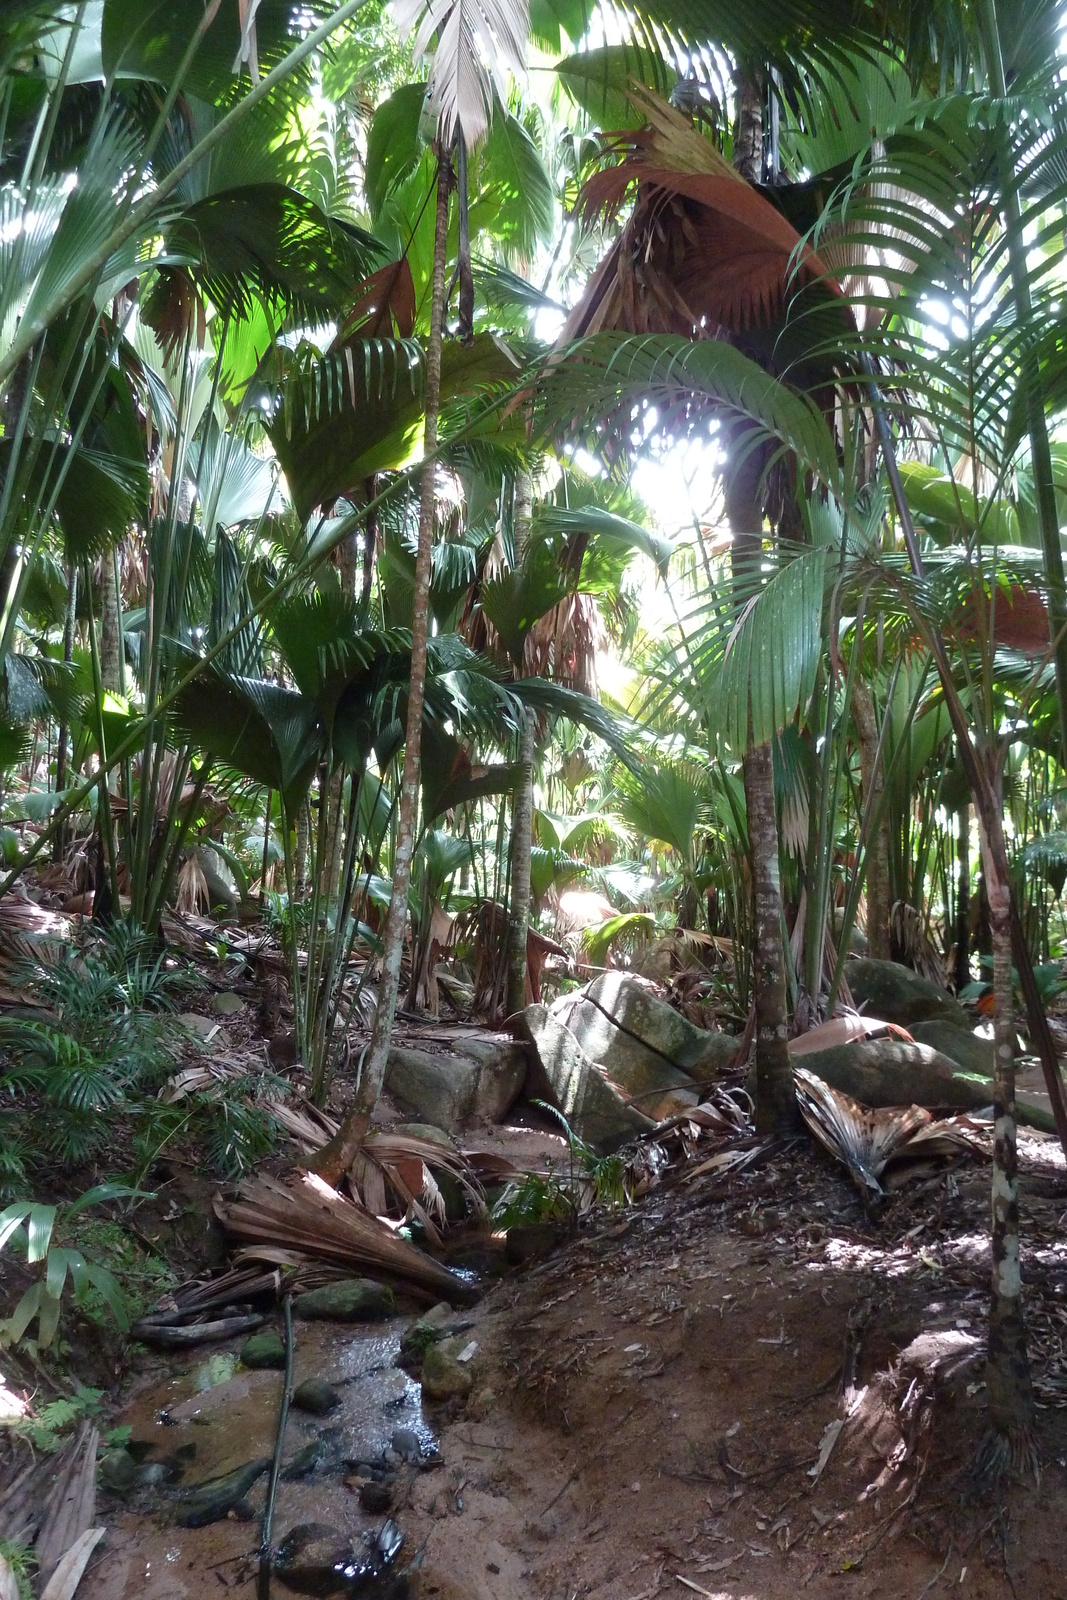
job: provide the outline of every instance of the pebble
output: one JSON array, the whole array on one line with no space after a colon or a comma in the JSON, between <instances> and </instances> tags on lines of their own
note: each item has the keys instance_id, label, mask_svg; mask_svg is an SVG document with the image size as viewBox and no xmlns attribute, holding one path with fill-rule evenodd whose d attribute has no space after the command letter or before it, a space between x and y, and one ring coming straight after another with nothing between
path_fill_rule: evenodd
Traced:
<instances>
[{"instance_id":1,"label":"pebble","mask_svg":"<svg viewBox=\"0 0 1067 1600\"><path fill-rule=\"evenodd\" d=\"M413 1429L403 1427L395 1429L391 1437L391 1447L402 1460L417 1460L422 1455L422 1445L419 1436Z\"/></svg>"},{"instance_id":2,"label":"pebble","mask_svg":"<svg viewBox=\"0 0 1067 1600\"><path fill-rule=\"evenodd\" d=\"M245 1342L240 1353L240 1360L244 1366L255 1369L268 1368L284 1368L286 1356L285 1344L277 1330L267 1330L254 1335Z\"/></svg>"}]
</instances>

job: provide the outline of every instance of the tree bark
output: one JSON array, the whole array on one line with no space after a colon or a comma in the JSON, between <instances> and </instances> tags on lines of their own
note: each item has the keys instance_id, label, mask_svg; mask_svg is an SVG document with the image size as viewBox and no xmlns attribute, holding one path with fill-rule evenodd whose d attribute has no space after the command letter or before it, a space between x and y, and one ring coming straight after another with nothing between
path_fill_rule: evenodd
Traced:
<instances>
[{"instance_id":1,"label":"tree bark","mask_svg":"<svg viewBox=\"0 0 1067 1600\"><path fill-rule=\"evenodd\" d=\"M958 814L956 924L955 959L955 981L957 993L971 981L970 968L970 928L971 906L970 879L970 842L971 808L966 801L960 808Z\"/></svg>"},{"instance_id":2,"label":"tree bark","mask_svg":"<svg viewBox=\"0 0 1067 1600\"><path fill-rule=\"evenodd\" d=\"M866 867L867 937L869 955L877 959L890 960L890 895L887 821L882 806L884 778L878 751L879 738L873 698L867 685L857 673L853 686L851 706L860 749L862 799L865 815L878 819L867 842Z\"/></svg>"},{"instance_id":3,"label":"tree bark","mask_svg":"<svg viewBox=\"0 0 1067 1600\"><path fill-rule=\"evenodd\" d=\"M528 930L530 911L534 757L535 751L535 723L532 714L527 714L520 733L519 764L520 773L513 798L510 862L510 889L507 952L506 1010L510 1016L523 1010L526 1004ZM520 470L516 477L514 519L514 554L516 567L520 566L526 553L532 516L532 484L528 473ZM516 664L517 676L522 674L521 664Z\"/></svg>"},{"instance_id":4,"label":"tree bark","mask_svg":"<svg viewBox=\"0 0 1067 1600\"><path fill-rule=\"evenodd\" d=\"M742 762L749 837L749 854L753 881L755 942L753 984L753 998L756 1015L756 1127L761 1132L793 1132L801 1125L788 1049L788 1013L776 805L771 745L765 744L747 751ZM726 513L733 535L732 565L735 582L758 560L762 539L762 509L758 493L759 463L752 452L727 484Z\"/></svg>"},{"instance_id":5,"label":"tree bark","mask_svg":"<svg viewBox=\"0 0 1067 1600\"><path fill-rule=\"evenodd\" d=\"M63 658L66 665L72 661L77 602L78 574L77 563L71 562L68 571L67 605L64 625L63 646ZM60 720L57 732L56 791L61 792L66 786L69 729L65 721ZM60 862L66 850L67 836L67 821L62 821L57 830L53 844L53 861Z\"/></svg>"},{"instance_id":6,"label":"tree bark","mask_svg":"<svg viewBox=\"0 0 1067 1600\"><path fill-rule=\"evenodd\" d=\"M763 71L742 65L736 80L737 103L734 130L733 165L739 173L751 183L760 184L763 179L763 120L764 80Z\"/></svg>"},{"instance_id":7,"label":"tree bark","mask_svg":"<svg viewBox=\"0 0 1067 1600\"><path fill-rule=\"evenodd\" d=\"M114 551L106 551L100 561L100 673L103 687L116 693L121 693L123 676L121 625L115 555Z\"/></svg>"},{"instance_id":8,"label":"tree bark","mask_svg":"<svg viewBox=\"0 0 1067 1600\"><path fill-rule=\"evenodd\" d=\"M419 790L422 723L426 665L435 495L439 400L444 317L450 163L448 153L438 148L436 217L430 327L425 396L424 461L422 469L419 534L414 585L411 670L406 725L406 741L390 904L384 934L384 955L374 1026L355 1101L336 1135L310 1164L327 1181L336 1185L358 1151L383 1086L398 995L407 919L407 901Z\"/></svg>"},{"instance_id":9,"label":"tree bark","mask_svg":"<svg viewBox=\"0 0 1067 1600\"><path fill-rule=\"evenodd\" d=\"M1006 855L1002 840L990 839L984 826L981 830L983 860L989 896L994 965L994 1139L991 1222L991 1292L986 1379L987 1400L993 1435L992 1464L1001 1471L1010 1457L1017 1467L1032 1465L1035 1458L1033 1434L1035 1411L1027 1354L1020 1263L1019 1212L1015 1097L1013 963L1010 882L1001 870Z\"/></svg>"}]
</instances>

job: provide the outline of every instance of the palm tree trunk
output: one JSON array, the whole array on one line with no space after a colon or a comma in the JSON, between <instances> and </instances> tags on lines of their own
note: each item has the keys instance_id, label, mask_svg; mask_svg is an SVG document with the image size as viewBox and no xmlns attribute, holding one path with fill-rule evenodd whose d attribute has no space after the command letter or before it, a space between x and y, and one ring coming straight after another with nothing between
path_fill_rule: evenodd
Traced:
<instances>
[{"instance_id":1,"label":"palm tree trunk","mask_svg":"<svg viewBox=\"0 0 1067 1600\"><path fill-rule=\"evenodd\" d=\"M773 757L770 743L747 751L742 763L748 825L750 862L753 881L755 949L753 1000L756 1016L756 1126L762 1132L794 1131L800 1124L788 1047L788 1010ZM726 492L726 513L733 535L732 563L735 582L758 560L762 539L762 508L759 497L759 462L752 452L745 463L731 476Z\"/></svg>"},{"instance_id":2,"label":"palm tree trunk","mask_svg":"<svg viewBox=\"0 0 1067 1600\"><path fill-rule=\"evenodd\" d=\"M530 909L534 755L535 751L535 727L533 715L527 715L520 732L519 775L514 794L512 816L510 892L508 930L506 1008L509 1015L515 1015L526 1006L527 948ZM514 519L514 555L516 567L522 563L528 542L532 513L532 486L529 474L520 470L516 476Z\"/></svg>"},{"instance_id":3,"label":"palm tree trunk","mask_svg":"<svg viewBox=\"0 0 1067 1600\"><path fill-rule=\"evenodd\" d=\"M390 904L385 927L383 965L373 1030L356 1097L335 1138L315 1157L313 1168L329 1182L336 1183L349 1166L362 1141L383 1086L398 995L407 919L407 903L419 787L422 721L426 666L435 492L439 400L444 317L450 163L448 154L438 148L436 224L425 398L424 463L422 468L419 536L414 585L411 670L407 714L405 751Z\"/></svg>"},{"instance_id":4,"label":"palm tree trunk","mask_svg":"<svg viewBox=\"0 0 1067 1600\"><path fill-rule=\"evenodd\" d=\"M1003 840L990 839L984 826L981 830L983 860L989 895L994 965L994 1143L992 1185L991 1263L992 1275L986 1380L988 1408L993 1432L993 1465L999 1470L1006 1464L1008 1453L1018 1467L1033 1462L1034 1401L1027 1356L1021 1282L1015 1097L1013 967L1010 883L1001 869L1005 859Z\"/></svg>"},{"instance_id":5,"label":"palm tree trunk","mask_svg":"<svg viewBox=\"0 0 1067 1600\"><path fill-rule=\"evenodd\" d=\"M970 883L970 842L971 808L966 801L960 808L958 814L955 974L957 994L970 980L970 928L971 906Z\"/></svg>"},{"instance_id":6,"label":"palm tree trunk","mask_svg":"<svg viewBox=\"0 0 1067 1600\"><path fill-rule=\"evenodd\" d=\"M874 821L873 833L868 841L866 863L867 937L869 956L879 959L890 960L890 902L887 822L882 804L884 781L878 754L879 737L873 699L868 686L857 673L852 689L852 709L860 750L862 800L865 814Z\"/></svg>"},{"instance_id":7,"label":"palm tree trunk","mask_svg":"<svg viewBox=\"0 0 1067 1600\"><path fill-rule=\"evenodd\" d=\"M68 571L67 605L64 625L63 646L63 660L68 664L72 661L77 602L78 568L76 562L71 562ZM61 720L58 725L55 787L57 792L62 792L66 785L69 729L65 721ZM67 839L67 826L65 821L60 821L53 844L53 861L60 862L65 852Z\"/></svg>"},{"instance_id":8,"label":"palm tree trunk","mask_svg":"<svg viewBox=\"0 0 1067 1600\"><path fill-rule=\"evenodd\" d=\"M101 558L100 575L101 617L100 624L100 672L103 687L119 694L122 687L122 644L118 587L115 552L107 550Z\"/></svg>"}]
</instances>

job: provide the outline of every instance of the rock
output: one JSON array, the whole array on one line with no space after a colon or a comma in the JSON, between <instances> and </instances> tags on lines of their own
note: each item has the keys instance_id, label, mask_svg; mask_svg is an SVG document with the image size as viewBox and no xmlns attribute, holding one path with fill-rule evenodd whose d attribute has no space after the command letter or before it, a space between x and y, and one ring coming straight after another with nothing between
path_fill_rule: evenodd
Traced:
<instances>
[{"instance_id":1,"label":"rock","mask_svg":"<svg viewBox=\"0 0 1067 1600\"><path fill-rule=\"evenodd\" d=\"M955 1062L966 1072L992 1079L994 1066L994 1046L992 1040L984 1038L946 1019L935 1018L930 1020L912 1024L909 1030L916 1041L931 1047Z\"/></svg>"},{"instance_id":2,"label":"rock","mask_svg":"<svg viewBox=\"0 0 1067 1600\"><path fill-rule=\"evenodd\" d=\"M326 1320L344 1322L366 1322L382 1320L393 1315L395 1311L395 1301L392 1289L373 1280L361 1278L335 1281L300 1295L293 1302L295 1315L306 1320Z\"/></svg>"},{"instance_id":3,"label":"rock","mask_svg":"<svg viewBox=\"0 0 1067 1600\"><path fill-rule=\"evenodd\" d=\"M338 1594L366 1600L413 1600L416 1590L407 1580L407 1575L396 1571L395 1563L404 1539L395 1523L389 1519L369 1541L355 1540L324 1524L310 1523L293 1528L282 1541L276 1553L273 1570L287 1587L299 1593L324 1596Z\"/></svg>"},{"instance_id":4,"label":"rock","mask_svg":"<svg viewBox=\"0 0 1067 1600\"><path fill-rule=\"evenodd\" d=\"M455 1315L451 1306L446 1302L439 1302L407 1329L402 1337L396 1364L416 1378L420 1375L426 1351L434 1344L449 1336L449 1325Z\"/></svg>"},{"instance_id":5,"label":"rock","mask_svg":"<svg viewBox=\"0 0 1067 1600\"><path fill-rule=\"evenodd\" d=\"M361 1508L370 1515L380 1515L388 1512L392 1507L394 1496L394 1490L392 1485L383 1481L369 1480L361 1484L359 1491L359 1497Z\"/></svg>"},{"instance_id":6,"label":"rock","mask_svg":"<svg viewBox=\"0 0 1067 1600\"><path fill-rule=\"evenodd\" d=\"M621 973L610 972L602 975L577 994L563 997L552 1006L552 1014L573 1032L584 1052L632 1097L647 1114L659 1118L697 1102L692 1087L713 1081L733 1062L739 1042L730 1036L698 1028L642 984ZM657 1102L655 1092L662 1089L663 1101Z\"/></svg>"},{"instance_id":7,"label":"rock","mask_svg":"<svg viewBox=\"0 0 1067 1600\"><path fill-rule=\"evenodd\" d=\"M207 845L196 845L192 850L203 872L206 883L210 908L221 905L230 910L235 910L240 898L235 880L229 868L217 851Z\"/></svg>"},{"instance_id":8,"label":"rock","mask_svg":"<svg viewBox=\"0 0 1067 1600\"><path fill-rule=\"evenodd\" d=\"M211 1002L211 1009L216 1016L232 1016L242 1013L246 1008L246 1001L231 991L221 991L214 995Z\"/></svg>"},{"instance_id":9,"label":"rock","mask_svg":"<svg viewBox=\"0 0 1067 1600\"><path fill-rule=\"evenodd\" d=\"M181 1508L177 1517L178 1524L183 1527L198 1528L223 1519L243 1501L248 1492L260 1477L270 1469L271 1461L268 1456L251 1462L222 1477L191 1487L179 1496Z\"/></svg>"},{"instance_id":10,"label":"rock","mask_svg":"<svg viewBox=\"0 0 1067 1600\"><path fill-rule=\"evenodd\" d=\"M397 1135L421 1139L436 1145L453 1154L458 1153L458 1146L450 1134L442 1128L429 1123L410 1121L397 1124L389 1131Z\"/></svg>"},{"instance_id":11,"label":"rock","mask_svg":"<svg viewBox=\"0 0 1067 1600\"><path fill-rule=\"evenodd\" d=\"M295 1388L292 1397L292 1404L298 1409L306 1411L314 1415L325 1415L340 1403L340 1394L329 1382L321 1378L313 1377L305 1380Z\"/></svg>"},{"instance_id":12,"label":"rock","mask_svg":"<svg viewBox=\"0 0 1067 1600\"><path fill-rule=\"evenodd\" d=\"M600 1153L610 1153L629 1140L655 1126L654 1121L629 1104L584 1051L573 1033L542 1005L530 1005L521 1014L520 1025L535 1051L526 1085L529 1098L543 1098L558 1107L575 1133Z\"/></svg>"},{"instance_id":13,"label":"rock","mask_svg":"<svg viewBox=\"0 0 1067 1600\"><path fill-rule=\"evenodd\" d=\"M410 1116L450 1132L474 1120L500 1121L520 1094L526 1077L527 1066L524 1051L512 1042L498 1044L485 1040L466 1040L464 1053L438 1052L396 1047L390 1049L384 1087L398 1106Z\"/></svg>"},{"instance_id":14,"label":"rock","mask_svg":"<svg viewBox=\"0 0 1067 1600\"><path fill-rule=\"evenodd\" d=\"M276 1330L266 1330L249 1338L242 1347L240 1354L241 1363L248 1368L284 1368L286 1358L286 1349L284 1341Z\"/></svg>"},{"instance_id":15,"label":"rock","mask_svg":"<svg viewBox=\"0 0 1067 1600\"><path fill-rule=\"evenodd\" d=\"M202 1041L211 1043L212 1047L221 1051L230 1048L229 1037L214 1018L186 1011L178 1016L177 1021L194 1034Z\"/></svg>"},{"instance_id":16,"label":"rock","mask_svg":"<svg viewBox=\"0 0 1067 1600\"><path fill-rule=\"evenodd\" d=\"M120 1448L107 1451L100 1459L98 1470L99 1481L107 1488L117 1494L125 1495L132 1489L138 1477L138 1468L134 1457L125 1449Z\"/></svg>"},{"instance_id":17,"label":"rock","mask_svg":"<svg viewBox=\"0 0 1067 1600\"><path fill-rule=\"evenodd\" d=\"M506 1257L514 1265L520 1265L547 1255L566 1239L568 1230L561 1224L548 1222L513 1225L508 1231L506 1238Z\"/></svg>"},{"instance_id":18,"label":"rock","mask_svg":"<svg viewBox=\"0 0 1067 1600\"><path fill-rule=\"evenodd\" d=\"M422 1444L418 1435L413 1429L401 1427L394 1430L390 1441L391 1447L402 1460L416 1460L422 1455Z\"/></svg>"},{"instance_id":19,"label":"rock","mask_svg":"<svg viewBox=\"0 0 1067 1600\"><path fill-rule=\"evenodd\" d=\"M439 1343L426 1350L422 1374L422 1388L424 1397L433 1402L441 1403L456 1399L463 1400L468 1396L473 1386L473 1377L467 1366L459 1363L455 1356Z\"/></svg>"},{"instance_id":20,"label":"rock","mask_svg":"<svg viewBox=\"0 0 1067 1600\"><path fill-rule=\"evenodd\" d=\"M884 1038L843 1045L805 1054L798 1062L807 1070L869 1107L916 1104L933 1109L974 1110L991 1103L991 1085L987 1080L962 1073L956 1062L927 1045Z\"/></svg>"},{"instance_id":21,"label":"rock","mask_svg":"<svg viewBox=\"0 0 1067 1600\"><path fill-rule=\"evenodd\" d=\"M872 1016L910 1029L912 1024L937 1019L948 1021L965 1030L970 1031L970 1024L965 1010L951 994L898 963L870 958L847 961L845 976L856 1004Z\"/></svg>"},{"instance_id":22,"label":"rock","mask_svg":"<svg viewBox=\"0 0 1067 1600\"><path fill-rule=\"evenodd\" d=\"M144 1462L137 1468L136 1483L139 1488L158 1488L173 1481L177 1476L177 1471L173 1465L165 1461ZM101 1476L103 1476L103 1466L101 1462Z\"/></svg>"},{"instance_id":23,"label":"rock","mask_svg":"<svg viewBox=\"0 0 1067 1600\"><path fill-rule=\"evenodd\" d=\"M299 1481L311 1475L317 1466L326 1459L327 1451L325 1442L321 1437L317 1437L304 1446L284 1467L281 1474L282 1480L288 1482Z\"/></svg>"}]
</instances>

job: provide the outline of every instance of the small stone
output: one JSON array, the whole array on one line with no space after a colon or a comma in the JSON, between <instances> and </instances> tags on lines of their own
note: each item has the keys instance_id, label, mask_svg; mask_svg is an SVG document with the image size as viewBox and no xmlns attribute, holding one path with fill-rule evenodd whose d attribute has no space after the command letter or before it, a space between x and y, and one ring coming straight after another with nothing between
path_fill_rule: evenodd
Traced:
<instances>
[{"instance_id":1,"label":"small stone","mask_svg":"<svg viewBox=\"0 0 1067 1600\"><path fill-rule=\"evenodd\" d=\"M422 1453L422 1444L418 1435L413 1429L401 1427L394 1430L390 1441L392 1449L404 1460L417 1460Z\"/></svg>"},{"instance_id":2,"label":"small stone","mask_svg":"<svg viewBox=\"0 0 1067 1600\"><path fill-rule=\"evenodd\" d=\"M296 1408L317 1415L325 1415L340 1403L340 1396L335 1388L323 1378L312 1377L303 1381L293 1392L292 1403Z\"/></svg>"},{"instance_id":3,"label":"small stone","mask_svg":"<svg viewBox=\"0 0 1067 1600\"><path fill-rule=\"evenodd\" d=\"M214 995L211 1002L211 1010L218 1016L232 1016L242 1013L246 1008L246 1002L239 996L231 991L222 991Z\"/></svg>"},{"instance_id":4,"label":"small stone","mask_svg":"<svg viewBox=\"0 0 1067 1600\"><path fill-rule=\"evenodd\" d=\"M385 1482L370 1480L362 1483L359 1489L359 1498L362 1509L372 1515L380 1515L389 1511L393 1502L393 1487Z\"/></svg>"},{"instance_id":5,"label":"small stone","mask_svg":"<svg viewBox=\"0 0 1067 1600\"><path fill-rule=\"evenodd\" d=\"M298 1296L293 1303L296 1316L306 1319L328 1320L344 1322L367 1322L385 1319L395 1313L395 1300L392 1290L373 1280L361 1278L338 1281L327 1284Z\"/></svg>"},{"instance_id":6,"label":"small stone","mask_svg":"<svg viewBox=\"0 0 1067 1600\"><path fill-rule=\"evenodd\" d=\"M274 1330L267 1330L251 1336L243 1346L240 1353L241 1363L246 1367L255 1369L270 1368L284 1368L286 1356L285 1344L278 1332Z\"/></svg>"},{"instance_id":7,"label":"small stone","mask_svg":"<svg viewBox=\"0 0 1067 1600\"><path fill-rule=\"evenodd\" d=\"M311 1475L315 1469L326 1457L326 1449L322 1438L316 1438L298 1452L284 1468L281 1475L283 1481L290 1482L298 1481Z\"/></svg>"},{"instance_id":8,"label":"small stone","mask_svg":"<svg viewBox=\"0 0 1067 1600\"><path fill-rule=\"evenodd\" d=\"M173 1467L167 1463L162 1461L144 1463L137 1469L136 1482L138 1487L149 1488L159 1487L170 1482L176 1475Z\"/></svg>"},{"instance_id":9,"label":"small stone","mask_svg":"<svg viewBox=\"0 0 1067 1600\"><path fill-rule=\"evenodd\" d=\"M203 1041L220 1050L229 1048L229 1038L215 1018L196 1013L188 1012L180 1014L177 1020L187 1029Z\"/></svg>"},{"instance_id":10,"label":"small stone","mask_svg":"<svg viewBox=\"0 0 1067 1600\"><path fill-rule=\"evenodd\" d=\"M434 1402L443 1402L455 1399L465 1399L469 1394L473 1385L472 1375L467 1367L460 1364L451 1353L439 1345L433 1345L425 1353L422 1375L423 1397Z\"/></svg>"},{"instance_id":11,"label":"small stone","mask_svg":"<svg viewBox=\"0 0 1067 1600\"><path fill-rule=\"evenodd\" d=\"M112 1449L105 1453L99 1463L99 1477L104 1486L116 1493L123 1495L129 1492L133 1487L138 1475L137 1465L132 1455L126 1449Z\"/></svg>"}]
</instances>

